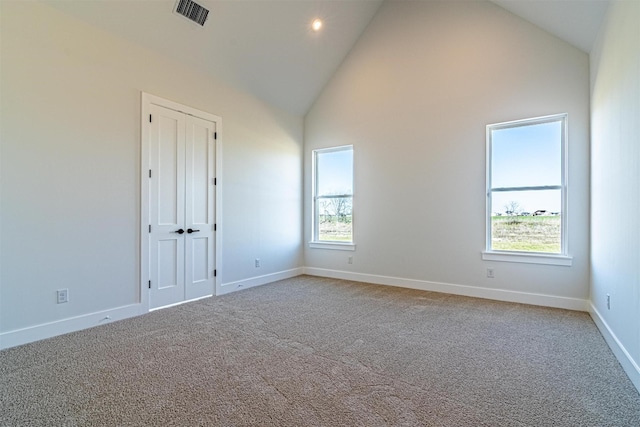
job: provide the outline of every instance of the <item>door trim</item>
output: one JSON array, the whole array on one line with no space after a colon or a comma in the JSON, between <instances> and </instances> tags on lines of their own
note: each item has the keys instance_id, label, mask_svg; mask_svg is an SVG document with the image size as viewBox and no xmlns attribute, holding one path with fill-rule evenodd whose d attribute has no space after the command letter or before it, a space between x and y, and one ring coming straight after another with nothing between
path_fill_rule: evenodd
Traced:
<instances>
[{"instance_id":1,"label":"door trim","mask_svg":"<svg viewBox=\"0 0 640 427\"><path fill-rule=\"evenodd\" d=\"M148 286L150 274L149 269L150 261L149 246L150 238L148 228L150 207L149 203L150 189L148 172L150 168L149 157L150 152L149 137L149 121L151 105L156 105L210 121L215 122L217 135L215 142L215 175L216 183L214 190L215 217L214 222L217 228L214 232L215 249L214 254L214 268L218 274L214 276L214 288L211 293L215 295L220 286L220 277L222 230L221 232L222 212L222 183L220 179L222 172L222 121L221 117L150 94L141 91L141 146L140 191L140 221L139 225L140 263L140 283L138 299L144 311L150 311L149 287Z\"/></svg>"}]
</instances>

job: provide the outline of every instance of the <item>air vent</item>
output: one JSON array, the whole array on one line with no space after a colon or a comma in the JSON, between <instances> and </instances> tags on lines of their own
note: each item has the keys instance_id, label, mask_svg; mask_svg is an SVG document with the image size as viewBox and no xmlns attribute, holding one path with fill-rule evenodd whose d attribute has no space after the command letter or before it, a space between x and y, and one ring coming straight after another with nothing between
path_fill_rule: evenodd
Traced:
<instances>
[{"instance_id":1,"label":"air vent","mask_svg":"<svg viewBox=\"0 0 640 427\"><path fill-rule=\"evenodd\" d=\"M178 0L176 6L175 12L180 15L196 23L201 26L203 26L207 19L209 12L209 10L194 2L190 0Z\"/></svg>"}]
</instances>

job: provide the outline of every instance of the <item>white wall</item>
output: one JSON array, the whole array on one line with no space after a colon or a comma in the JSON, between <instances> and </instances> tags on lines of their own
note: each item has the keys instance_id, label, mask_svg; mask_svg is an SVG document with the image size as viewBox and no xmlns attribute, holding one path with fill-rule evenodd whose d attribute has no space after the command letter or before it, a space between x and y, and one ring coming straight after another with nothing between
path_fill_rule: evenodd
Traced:
<instances>
[{"instance_id":1,"label":"white wall","mask_svg":"<svg viewBox=\"0 0 640 427\"><path fill-rule=\"evenodd\" d=\"M502 299L586 309L589 290L589 62L586 54L489 2L389 2L385 3L305 118L305 243L310 241L311 149L353 143L355 152L354 239L357 246L355 253L305 248L305 264L311 272ZM571 267L481 261L485 242L485 128L487 124L566 112L569 116L569 251L574 263ZM487 267L494 268L496 279L486 278ZM348 256L353 256L353 265L346 264Z\"/></svg>"},{"instance_id":2,"label":"white wall","mask_svg":"<svg viewBox=\"0 0 640 427\"><path fill-rule=\"evenodd\" d=\"M591 56L592 97L591 102L592 119L591 180L592 193L591 206L591 295L593 316L635 385L640 389L640 296L640 87L640 1L617 1L611 3L596 46ZM606 294L611 296L611 308L607 309Z\"/></svg>"},{"instance_id":3,"label":"white wall","mask_svg":"<svg viewBox=\"0 0 640 427\"><path fill-rule=\"evenodd\" d=\"M15 331L48 325L48 335L65 331L54 326L59 321L137 303L139 299L140 155L140 91L144 91L223 117L223 170L218 172L223 191L221 280L223 284L301 267L302 117L289 115L227 85L131 43L88 26L38 2L2 1L1 140L1 244L0 309L1 347L15 342ZM55 290L69 287L70 303L56 305ZM79 320L71 329L93 325ZM252 261L259 256L263 267L256 269Z\"/></svg>"}]
</instances>

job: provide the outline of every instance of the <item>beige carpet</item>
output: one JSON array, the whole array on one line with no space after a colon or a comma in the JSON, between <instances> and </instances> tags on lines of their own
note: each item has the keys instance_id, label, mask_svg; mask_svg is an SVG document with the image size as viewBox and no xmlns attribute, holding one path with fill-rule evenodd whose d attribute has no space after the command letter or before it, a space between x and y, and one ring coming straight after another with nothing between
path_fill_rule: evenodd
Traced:
<instances>
[{"instance_id":1,"label":"beige carpet","mask_svg":"<svg viewBox=\"0 0 640 427\"><path fill-rule=\"evenodd\" d=\"M269 285L162 310L138 317L0 352L0 426L192 426L550 426L640 426L640 398L587 314L583 313L303 276Z\"/></svg>"}]
</instances>

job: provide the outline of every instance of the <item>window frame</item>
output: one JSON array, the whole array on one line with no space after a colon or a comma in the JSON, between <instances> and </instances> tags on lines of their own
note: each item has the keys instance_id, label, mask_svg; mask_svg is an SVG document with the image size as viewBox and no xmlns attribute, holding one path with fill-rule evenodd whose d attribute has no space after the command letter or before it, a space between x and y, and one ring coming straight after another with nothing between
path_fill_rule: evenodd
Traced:
<instances>
[{"instance_id":1,"label":"window frame","mask_svg":"<svg viewBox=\"0 0 640 427\"><path fill-rule=\"evenodd\" d=\"M352 160L352 173L351 177L352 189L351 194L345 194L325 196L318 196L318 173L317 162L318 154L323 154L342 151L349 151L354 152L353 144L333 147L321 148L312 150L312 215L311 240L309 243L309 248L315 248L352 251L355 250L354 235L354 208L353 204L354 196L354 173L353 171L355 159ZM351 198L351 241L346 242L319 240L318 231L319 233L319 200L334 198L345 198L347 197Z\"/></svg>"},{"instance_id":2,"label":"window frame","mask_svg":"<svg viewBox=\"0 0 640 427\"><path fill-rule=\"evenodd\" d=\"M573 262L568 250L568 113L558 114L486 125L486 224L486 236L485 249L482 253L483 260L570 266ZM557 253L492 249L492 196L493 192L518 191L540 191L560 189L561 195L561 251ZM556 122L561 122L561 181L559 185L530 186L521 186L493 188L491 180L492 172L492 132L498 130Z\"/></svg>"}]
</instances>

